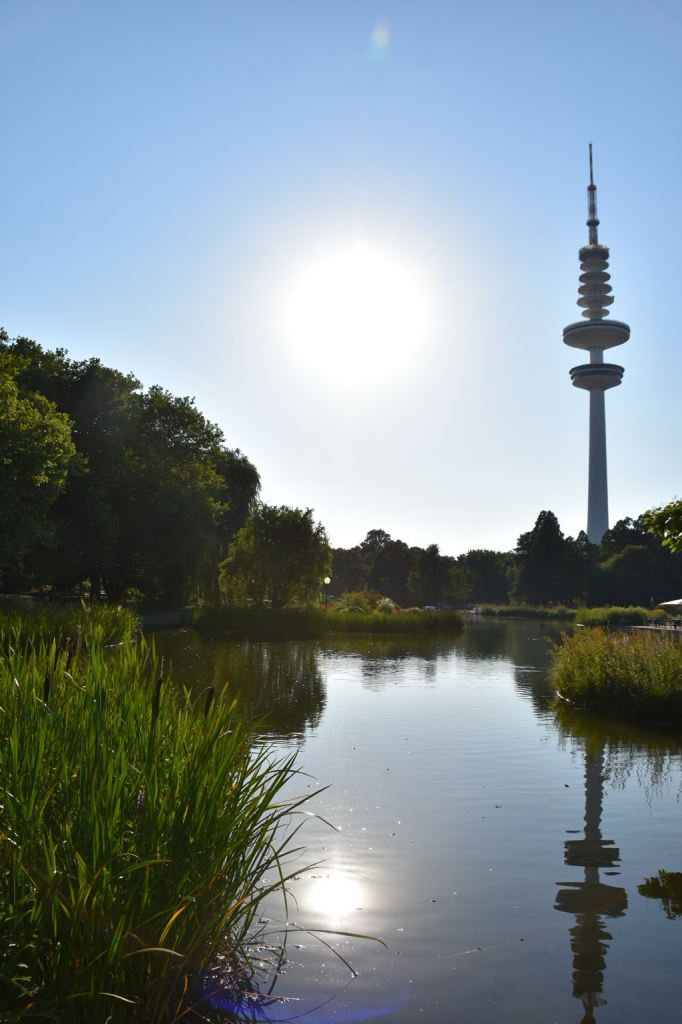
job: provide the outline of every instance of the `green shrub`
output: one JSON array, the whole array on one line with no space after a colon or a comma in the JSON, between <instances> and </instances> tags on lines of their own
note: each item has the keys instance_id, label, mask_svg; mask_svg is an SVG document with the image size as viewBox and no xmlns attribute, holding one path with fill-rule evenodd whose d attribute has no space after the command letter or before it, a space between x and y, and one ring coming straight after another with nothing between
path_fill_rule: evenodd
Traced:
<instances>
[{"instance_id":1,"label":"green shrub","mask_svg":"<svg viewBox=\"0 0 682 1024\"><path fill-rule=\"evenodd\" d=\"M393 602L390 598L382 598L378 603L376 609L377 612L383 614L392 614L396 610L395 606Z\"/></svg>"},{"instance_id":2,"label":"green shrub","mask_svg":"<svg viewBox=\"0 0 682 1024\"><path fill-rule=\"evenodd\" d=\"M682 643L673 636L640 630L633 632L610 632L598 628L578 630L573 636L562 635L562 643L553 648L550 678L559 695L580 707L637 720L670 724L682 724Z\"/></svg>"},{"instance_id":3,"label":"green shrub","mask_svg":"<svg viewBox=\"0 0 682 1024\"><path fill-rule=\"evenodd\" d=\"M169 1024L182 1018L193 1023L219 1019L201 998L207 970L221 957L223 983L241 987L244 945L262 896L284 884L283 859L291 837L290 816L301 801L282 802L279 791L295 772L293 755L276 760L268 748L255 746L253 734L238 721L227 695L209 690L199 710L192 707L187 691L179 695L160 677L154 651L143 644L103 652L101 632L92 631L87 656L60 651L57 644L28 643L17 634L0 634L0 867L0 1013L1 1020L49 1020L72 1024Z\"/></svg>"},{"instance_id":4,"label":"green shrub","mask_svg":"<svg viewBox=\"0 0 682 1024\"><path fill-rule=\"evenodd\" d=\"M359 611L365 614L371 613L375 609L382 598L377 592L365 588L361 590L349 592L345 591L334 601L333 610L339 611L346 610Z\"/></svg>"},{"instance_id":5,"label":"green shrub","mask_svg":"<svg viewBox=\"0 0 682 1024\"><path fill-rule=\"evenodd\" d=\"M575 622L587 626L610 625L642 625L664 618L666 614L661 610L650 610L643 607L633 606L626 607L610 606L608 607L588 608L580 607L575 614Z\"/></svg>"},{"instance_id":6,"label":"green shrub","mask_svg":"<svg viewBox=\"0 0 682 1024\"><path fill-rule=\"evenodd\" d=\"M433 612L409 611L392 614L381 614L377 612L361 613L347 608L339 611L319 609L286 609L279 611L263 608L252 608L221 606L200 608L194 619L194 627L208 634L257 635L269 635L297 638L321 636L328 632L411 633L461 630L464 624L463 615L457 611L437 611Z\"/></svg>"},{"instance_id":7,"label":"green shrub","mask_svg":"<svg viewBox=\"0 0 682 1024\"><path fill-rule=\"evenodd\" d=\"M515 618L535 618L559 620L573 620L576 610L561 606L554 606L550 607L523 605L485 605L480 608L481 615Z\"/></svg>"}]
</instances>

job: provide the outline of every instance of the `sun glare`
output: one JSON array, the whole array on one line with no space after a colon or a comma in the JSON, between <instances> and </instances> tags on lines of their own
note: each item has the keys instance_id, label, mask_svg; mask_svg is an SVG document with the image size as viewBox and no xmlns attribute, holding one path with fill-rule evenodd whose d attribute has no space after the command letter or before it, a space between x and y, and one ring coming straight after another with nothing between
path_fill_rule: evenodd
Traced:
<instances>
[{"instance_id":1,"label":"sun glare","mask_svg":"<svg viewBox=\"0 0 682 1024\"><path fill-rule=\"evenodd\" d=\"M332 873L322 878L315 880L309 893L306 902L310 909L331 922L344 918L361 906L363 898L363 887L359 881L341 873Z\"/></svg>"},{"instance_id":2,"label":"sun glare","mask_svg":"<svg viewBox=\"0 0 682 1024\"><path fill-rule=\"evenodd\" d=\"M429 305L425 288L418 273L406 263L363 241L359 241L321 256L298 272L288 290L284 305L284 323L289 349L308 370L338 383L359 387L365 384L374 385L383 377L391 377L414 361L422 348L429 325Z\"/></svg>"}]
</instances>

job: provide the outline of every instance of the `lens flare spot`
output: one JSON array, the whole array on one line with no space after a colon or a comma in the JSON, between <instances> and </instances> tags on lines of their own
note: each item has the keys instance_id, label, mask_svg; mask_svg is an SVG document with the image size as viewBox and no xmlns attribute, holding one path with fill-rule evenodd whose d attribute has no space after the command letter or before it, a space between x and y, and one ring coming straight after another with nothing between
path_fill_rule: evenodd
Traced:
<instances>
[{"instance_id":1,"label":"lens flare spot","mask_svg":"<svg viewBox=\"0 0 682 1024\"><path fill-rule=\"evenodd\" d=\"M389 46L390 36L388 25L383 22L378 22L375 26L372 32L372 45L378 50L384 50Z\"/></svg>"}]
</instances>

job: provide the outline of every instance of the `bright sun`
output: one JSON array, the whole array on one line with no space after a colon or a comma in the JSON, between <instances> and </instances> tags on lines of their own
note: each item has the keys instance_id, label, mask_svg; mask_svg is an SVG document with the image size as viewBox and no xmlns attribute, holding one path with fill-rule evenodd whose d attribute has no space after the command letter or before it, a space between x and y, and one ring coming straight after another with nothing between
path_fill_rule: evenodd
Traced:
<instances>
[{"instance_id":1,"label":"bright sun","mask_svg":"<svg viewBox=\"0 0 682 1024\"><path fill-rule=\"evenodd\" d=\"M406 263L363 240L327 253L298 271L286 294L283 313L284 325L290 350L311 371L327 379L355 387L365 384L374 385L383 377L391 377L411 363L420 353L429 327L430 309L427 293L418 273Z\"/></svg>"}]
</instances>

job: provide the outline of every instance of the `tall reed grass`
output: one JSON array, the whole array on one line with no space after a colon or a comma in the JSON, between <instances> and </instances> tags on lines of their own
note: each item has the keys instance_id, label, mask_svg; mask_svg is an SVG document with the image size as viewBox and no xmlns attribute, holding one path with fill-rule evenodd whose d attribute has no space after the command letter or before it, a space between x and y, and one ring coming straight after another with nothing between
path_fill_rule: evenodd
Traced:
<instances>
[{"instance_id":1,"label":"tall reed grass","mask_svg":"<svg viewBox=\"0 0 682 1024\"><path fill-rule=\"evenodd\" d=\"M7 635L17 633L38 642L56 639L59 646L66 646L68 637L71 642L70 646L75 647L77 642L88 645L92 635L108 643L129 641L136 633L137 617L134 611L127 607L98 604L88 605L84 603L52 604L29 599L3 598L0 602L0 629Z\"/></svg>"},{"instance_id":2,"label":"tall reed grass","mask_svg":"<svg viewBox=\"0 0 682 1024\"><path fill-rule=\"evenodd\" d=\"M674 638L644 631L611 633L597 628L580 630L572 636L562 635L562 643L553 647L550 678L559 695L577 706L621 717L672 725L682 725L682 643Z\"/></svg>"},{"instance_id":3,"label":"tall reed grass","mask_svg":"<svg viewBox=\"0 0 682 1024\"><path fill-rule=\"evenodd\" d=\"M642 625L665 618L665 613L660 609L652 610L639 606L609 606L605 607L590 608L580 607L575 614L575 622L586 626L625 625Z\"/></svg>"},{"instance_id":4,"label":"tall reed grass","mask_svg":"<svg viewBox=\"0 0 682 1024\"><path fill-rule=\"evenodd\" d=\"M293 833L291 821L303 800L282 801L281 789L295 774L294 755L275 759L237 719L227 693L208 689L197 710L186 693L178 695L162 676L153 649L141 644L103 652L104 629L91 627L88 656L62 651L57 643L29 642L16 632L1 634L0 677L0 1004L2 1021L56 1021L65 1024L163 1024L226 1020L211 1005L211 988L237 999L249 969L243 952L261 897L283 885Z\"/></svg>"},{"instance_id":5,"label":"tall reed grass","mask_svg":"<svg viewBox=\"0 0 682 1024\"><path fill-rule=\"evenodd\" d=\"M392 614L333 611L322 609L285 609L277 611L265 608L214 606L197 610L192 626L206 633L219 633L227 631L243 635L266 634L300 638L321 636L327 633L371 633L392 634L426 632L450 632L462 629L464 624L463 616L456 610L428 612L416 611L396 612Z\"/></svg>"},{"instance_id":6,"label":"tall reed grass","mask_svg":"<svg viewBox=\"0 0 682 1024\"><path fill-rule=\"evenodd\" d=\"M543 606L517 605L484 605L480 607L480 614L487 616L495 616L511 618L528 618L572 621L576 610L562 606L555 606L551 607Z\"/></svg>"}]
</instances>

